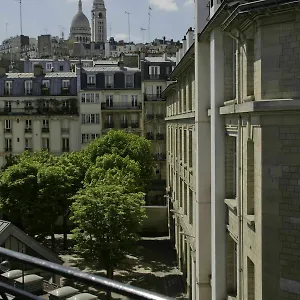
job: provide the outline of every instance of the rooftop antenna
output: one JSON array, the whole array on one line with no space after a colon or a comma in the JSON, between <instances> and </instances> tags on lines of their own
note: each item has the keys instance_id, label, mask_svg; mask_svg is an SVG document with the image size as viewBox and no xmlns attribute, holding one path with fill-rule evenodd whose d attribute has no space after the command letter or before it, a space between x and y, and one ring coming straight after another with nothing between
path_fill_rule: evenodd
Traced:
<instances>
[{"instance_id":1,"label":"rooftop antenna","mask_svg":"<svg viewBox=\"0 0 300 300\"><path fill-rule=\"evenodd\" d=\"M142 33L142 42L144 45L144 31L146 31L146 29L141 27L140 29Z\"/></svg>"},{"instance_id":2,"label":"rooftop antenna","mask_svg":"<svg viewBox=\"0 0 300 300\"><path fill-rule=\"evenodd\" d=\"M22 0L19 0L20 12L20 31L21 37L23 35L23 31L22 18Z\"/></svg>"},{"instance_id":3,"label":"rooftop antenna","mask_svg":"<svg viewBox=\"0 0 300 300\"><path fill-rule=\"evenodd\" d=\"M151 41L150 33L151 19L151 11L152 9L149 5L148 12L148 18L149 16L148 21L148 34L149 44Z\"/></svg>"},{"instance_id":4,"label":"rooftop antenna","mask_svg":"<svg viewBox=\"0 0 300 300\"><path fill-rule=\"evenodd\" d=\"M62 25L58 25L61 31L61 37L64 41L64 31L65 29Z\"/></svg>"},{"instance_id":5,"label":"rooftop antenna","mask_svg":"<svg viewBox=\"0 0 300 300\"><path fill-rule=\"evenodd\" d=\"M130 15L131 13L126 11L125 12L128 16L128 30L129 42L130 44Z\"/></svg>"}]
</instances>

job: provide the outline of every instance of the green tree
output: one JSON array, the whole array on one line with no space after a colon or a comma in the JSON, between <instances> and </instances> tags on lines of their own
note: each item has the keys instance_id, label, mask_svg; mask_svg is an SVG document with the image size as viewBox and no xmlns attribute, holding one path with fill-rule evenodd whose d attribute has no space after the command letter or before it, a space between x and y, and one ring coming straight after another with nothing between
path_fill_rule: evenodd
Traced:
<instances>
[{"instance_id":1,"label":"green tree","mask_svg":"<svg viewBox=\"0 0 300 300\"><path fill-rule=\"evenodd\" d=\"M95 186L90 186L82 190L74 197L75 201L72 206L72 210L73 214L72 219L77 227L73 231L76 244L75 249L88 260L96 262L103 265L106 269L108 278L113 278L113 270L135 244L139 237L137 233L140 228L145 215L143 206L144 202L144 193L126 193L123 187L114 185L97 185Z\"/></svg>"},{"instance_id":2,"label":"green tree","mask_svg":"<svg viewBox=\"0 0 300 300\"><path fill-rule=\"evenodd\" d=\"M41 239L48 235L51 231L52 225L56 220L58 215L56 199L52 199L48 197L44 197L40 192L39 172L42 172L43 168L42 164L33 161L29 158L26 162L25 160L9 167L1 174L0 181L0 200L1 208L3 212L9 220L26 231L29 235L36 236Z\"/></svg>"},{"instance_id":3,"label":"green tree","mask_svg":"<svg viewBox=\"0 0 300 300\"><path fill-rule=\"evenodd\" d=\"M88 145L88 146L85 150L85 154L92 163L95 164L97 157L102 156L105 154L116 154L124 158L128 156L131 159L139 163L141 171L140 174L140 179L144 188L149 184L154 177L154 169L155 165L151 147L151 142L144 138L134 134L127 133L123 131L118 131L111 130L109 133L100 139L98 139Z\"/></svg>"},{"instance_id":4,"label":"green tree","mask_svg":"<svg viewBox=\"0 0 300 300\"><path fill-rule=\"evenodd\" d=\"M131 159L127 156L124 158L116 154L105 154L96 159L96 163L90 167L86 173L85 180L85 186L89 185L94 186L98 183L104 185L110 185L114 184L123 186L127 191L132 192L137 192L143 190L143 183L141 179L141 169L139 163Z\"/></svg>"}]
</instances>

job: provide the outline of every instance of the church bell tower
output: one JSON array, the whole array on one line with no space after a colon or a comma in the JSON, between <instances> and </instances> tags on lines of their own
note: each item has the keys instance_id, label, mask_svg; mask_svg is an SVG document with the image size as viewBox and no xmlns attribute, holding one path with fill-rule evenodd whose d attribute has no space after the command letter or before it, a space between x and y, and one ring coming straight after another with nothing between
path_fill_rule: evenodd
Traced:
<instances>
[{"instance_id":1,"label":"church bell tower","mask_svg":"<svg viewBox=\"0 0 300 300\"><path fill-rule=\"evenodd\" d=\"M107 40L107 27L106 10L104 2L104 0L94 0L93 2L92 15L92 42L106 42Z\"/></svg>"}]
</instances>

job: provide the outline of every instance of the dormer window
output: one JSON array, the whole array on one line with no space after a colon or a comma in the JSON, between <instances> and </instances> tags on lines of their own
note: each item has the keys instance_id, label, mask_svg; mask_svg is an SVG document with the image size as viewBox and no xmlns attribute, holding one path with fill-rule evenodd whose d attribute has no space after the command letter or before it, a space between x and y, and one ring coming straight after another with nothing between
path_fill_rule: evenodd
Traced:
<instances>
[{"instance_id":1,"label":"dormer window","mask_svg":"<svg viewBox=\"0 0 300 300\"><path fill-rule=\"evenodd\" d=\"M113 79L113 75L111 74L106 74L105 77L105 87L108 88L113 88L113 83L114 85Z\"/></svg>"},{"instance_id":2,"label":"dormer window","mask_svg":"<svg viewBox=\"0 0 300 300\"><path fill-rule=\"evenodd\" d=\"M46 63L46 71L52 71L53 66L52 63Z\"/></svg>"},{"instance_id":3,"label":"dormer window","mask_svg":"<svg viewBox=\"0 0 300 300\"><path fill-rule=\"evenodd\" d=\"M28 80L26 81L25 82L25 95L32 95L32 80Z\"/></svg>"},{"instance_id":4,"label":"dormer window","mask_svg":"<svg viewBox=\"0 0 300 300\"><path fill-rule=\"evenodd\" d=\"M62 80L62 88L69 88L70 86L70 80Z\"/></svg>"},{"instance_id":5,"label":"dormer window","mask_svg":"<svg viewBox=\"0 0 300 300\"><path fill-rule=\"evenodd\" d=\"M133 74L129 74L125 75L125 87L128 88L133 88L134 86L134 78Z\"/></svg>"},{"instance_id":6,"label":"dormer window","mask_svg":"<svg viewBox=\"0 0 300 300\"><path fill-rule=\"evenodd\" d=\"M158 66L151 66L150 65L149 70L150 79L158 79L160 74L160 67Z\"/></svg>"},{"instance_id":7,"label":"dormer window","mask_svg":"<svg viewBox=\"0 0 300 300\"><path fill-rule=\"evenodd\" d=\"M48 88L50 88L50 80L43 80L42 83L43 87Z\"/></svg>"},{"instance_id":8,"label":"dormer window","mask_svg":"<svg viewBox=\"0 0 300 300\"><path fill-rule=\"evenodd\" d=\"M90 87L94 87L96 83L96 76L94 75L88 75L87 80L87 85Z\"/></svg>"},{"instance_id":9,"label":"dormer window","mask_svg":"<svg viewBox=\"0 0 300 300\"><path fill-rule=\"evenodd\" d=\"M5 89L4 94L8 96L12 95L12 81L5 81Z\"/></svg>"}]
</instances>

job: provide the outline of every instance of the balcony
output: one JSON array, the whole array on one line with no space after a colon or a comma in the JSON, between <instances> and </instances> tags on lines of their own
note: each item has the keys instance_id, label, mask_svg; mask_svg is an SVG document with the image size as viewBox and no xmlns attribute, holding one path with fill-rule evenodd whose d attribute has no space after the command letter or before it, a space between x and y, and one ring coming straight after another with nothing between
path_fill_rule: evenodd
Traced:
<instances>
[{"instance_id":1,"label":"balcony","mask_svg":"<svg viewBox=\"0 0 300 300\"><path fill-rule=\"evenodd\" d=\"M32 133L32 128L25 128L25 133Z\"/></svg>"},{"instance_id":2,"label":"balcony","mask_svg":"<svg viewBox=\"0 0 300 300\"><path fill-rule=\"evenodd\" d=\"M42 129L42 133L49 133L49 127L43 127Z\"/></svg>"},{"instance_id":3,"label":"balcony","mask_svg":"<svg viewBox=\"0 0 300 300\"><path fill-rule=\"evenodd\" d=\"M146 137L146 139L150 140L154 140L154 134L151 132L147 132Z\"/></svg>"},{"instance_id":4,"label":"balcony","mask_svg":"<svg viewBox=\"0 0 300 300\"><path fill-rule=\"evenodd\" d=\"M156 135L156 140L164 140L165 137L164 134L158 133Z\"/></svg>"},{"instance_id":5,"label":"balcony","mask_svg":"<svg viewBox=\"0 0 300 300\"><path fill-rule=\"evenodd\" d=\"M129 82L125 84L125 87L128 88L134 88L134 84L132 81L131 83Z\"/></svg>"},{"instance_id":6,"label":"balcony","mask_svg":"<svg viewBox=\"0 0 300 300\"><path fill-rule=\"evenodd\" d=\"M159 79L160 77L160 75L158 74L149 74L150 79L155 80Z\"/></svg>"},{"instance_id":7,"label":"balcony","mask_svg":"<svg viewBox=\"0 0 300 300\"><path fill-rule=\"evenodd\" d=\"M70 87L63 87L61 90L61 95L65 95L66 96L70 95Z\"/></svg>"},{"instance_id":8,"label":"balcony","mask_svg":"<svg viewBox=\"0 0 300 300\"><path fill-rule=\"evenodd\" d=\"M126 122L121 122L120 127L123 128L128 128L128 123Z\"/></svg>"},{"instance_id":9,"label":"balcony","mask_svg":"<svg viewBox=\"0 0 300 300\"><path fill-rule=\"evenodd\" d=\"M11 96L12 94L12 89L5 88L4 91L4 96Z\"/></svg>"},{"instance_id":10,"label":"balcony","mask_svg":"<svg viewBox=\"0 0 300 300\"><path fill-rule=\"evenodd\" d=\"M70 148L68 147L63 147L62 150L62 152L70 152Z\"/></svg>"},{"instance_id":11,"label":"balcony","mask_svg":"<svg viewBox=\"0 0 300 300\"><path fill-rule=\"evenodd\" d=\"M42 85L41 88L41 95L45 96L50 95L50 88L45 86L46 85Z\"/></svg>"},{"instance_id":12,"label":"balcony","mask_svg":"<svg viewBox=\"0 0 300 300\"><path fill-rule=\"evenodd\" d=\"M105 122L104 125L104 129L107 129L114 128L114 123L112 122Z\"/></svg>"},{"instance_id":13,"label":"balcony","mask_svg":"<svg viewBox=\"0 0 300 300\"><path fill-rule=\"evenodd\" d=\"M157 153L155 156L156 160L158 161L162 161L166 160L166 155L162 153Z\"/></svg>"},{"instance_id":14,"label":"balcony","mask_svg":"<svg viewBox=\"0 0 300 300\"><path fill-rule=\"evenodd\" d=\"M92 89L96 88L96 83L87 83L87 87L88 89Z\"/></svg>"},{"instance_id":15,"label":"balcony","mask_svg":"<svg viewBox=\"0 0 300 300\"><path fill-rule=\"evenodd\" d=\"M10 128L5 128L4 131L4 133L11 133L12 131L12 129Z\"/></svg>"},{"instance_id":16,"label":"balcony","mask_svg":"<svg viewBox=\"0 0 300 300\"><path fill-rule=\"evenodd\" d=\"M130 103L125 103L127 104L122 103L118 104L120 103L109 104L105 103L101 103L101 109L104 110L142 110L142 104L138 104L137 106L132 106L132 104Z\"/></svg>"},{"instance_id":17,"label":"balcony","mask_svg":"<svg viewBox=\"0 0 300 300\"><path fill-rule=\"evenodd\" d=\"M136 121L132 121L130 125L131 128L139 128L139 122Z\"/></svg>"},{"instance_id":18,"label":"balcony","mask_svg":"<svg viewBox=\"0 0 300 300\"><path fill-rule=\"evenodd\" d=\"M112 83L106 83L105 86L106 89L110 89L114 88L114 84Z\"/></svg>"},{"instance_id":19,"label":"balcony","mask_svg":"<svg viewBox=\"0 0 300 300\"><path fill-rule=\"evenodd\" d=\"M5 152L12 152L12 147L5 147Z\"/></svg>"},{"instance_id":20,"label":"balcony","mask_svg":"<svg viewBox=\"0 0 300 300\"><path fill-rule=\"evenodd\" d=\"M24 89L24 95L27 96L31 96L33 94L33 90L31 89Z\"/></svg>"},{"instance_id":21,"label":"balcony","mask_svg":"<svg viewBox=\"0 0 300 300\"><path fill-rule=\"evenodd\" d=\"M14 270L11 266L17 266L21 271L21 277L16 280L3 278L0 282L0 294L2 299L10 299L12 295L17 299L30 299L34 300L43 299L51 299L51 291L56 290L61 287L50 283L40 276L38 284L30 287L24 281L26 275L25 266L33 270L42 270L42 274L48 274L59 275L66 278L67 282L76 282L81 286L87 285L95 290L111 292L124 296L122 298L145 300L172 300L172 298L168 297L136 287L109 279L96 275L81 271L75 268L67 267L18 252L17 252L0 247L0 253L2 260L2 265L5 267L6 271ZM77 289L74 294L80 298L84 295Z\"/></svg>"},{"instance_id":22,"label":"balcony","mask_svg":"<svg viewBox=\"0 0 300 300\"><path fill-rule=\"evenodd\" d=\"M144 101L165 101L165 98L161 97L161 95L157 94L145 94L144 97Z\"/></svg>"},{"instance_id":23,"label":"balcony","mask_svg":"<svg viewBox=\"0 0 300 300\"><path fill-rule=\"evenodd\" d=\"M146 119L149 121L154 120L154 114L146 114Z\"/></svg>"}]
</instances>

